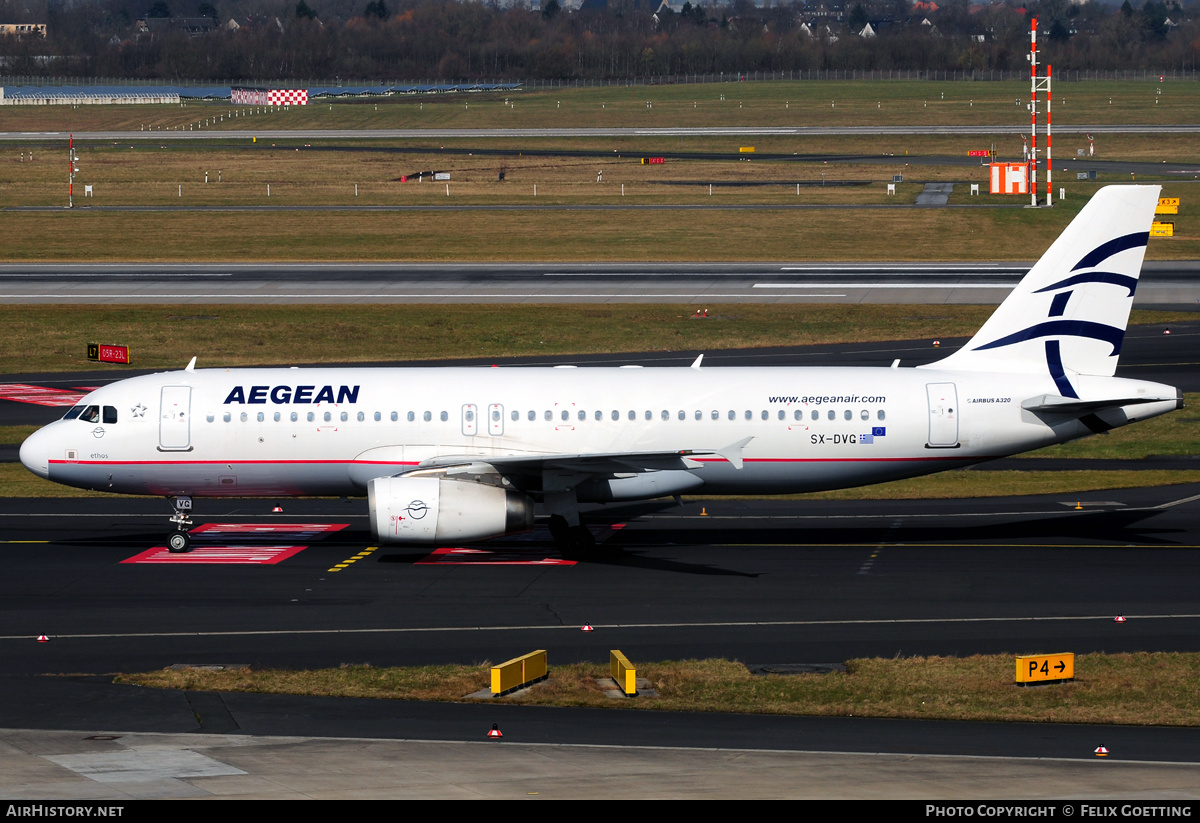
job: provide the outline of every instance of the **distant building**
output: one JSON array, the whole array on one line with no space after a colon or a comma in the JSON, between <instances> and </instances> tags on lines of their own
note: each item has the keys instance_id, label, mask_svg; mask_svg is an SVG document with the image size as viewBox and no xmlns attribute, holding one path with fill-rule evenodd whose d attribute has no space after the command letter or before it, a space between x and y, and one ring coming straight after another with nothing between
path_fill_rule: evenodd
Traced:
<instances>
[{"instance_id":1,"label":"distant building","mask_svg":"<svg viewBox=\"0 0 1200 823\"><path fill-rule=\"evenodd\" d=\"M197 36L211 32L217 27L215 20L208 17L173 17L171 18L140 18L135 21L134 28L140 32L161 33L169 31L180 31L186 33L190 36Z\"/></svg>"},{"instance_id":2,"label":"distant building","mask_svg":"<svg viewBox=\"0 0 1200 823\"><path fill-rule=\"evenodd\" d=\"M39 24L35 23L30 24L26 23L15 24L7 23L2 23L0 26L0 34L7 35L19 35L36 34L46 38L47 34L47 26L43 23Z\"/></svg>"}]
</instances>

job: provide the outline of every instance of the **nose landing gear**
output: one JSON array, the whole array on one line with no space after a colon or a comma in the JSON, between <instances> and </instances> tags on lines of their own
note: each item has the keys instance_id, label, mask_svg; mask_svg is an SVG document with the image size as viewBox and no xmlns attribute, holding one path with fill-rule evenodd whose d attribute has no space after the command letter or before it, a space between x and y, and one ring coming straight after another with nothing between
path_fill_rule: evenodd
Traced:
<instances>
[{"instance_id":1,"label":"nose landing gear","mask_svg":"<svg viewBox=\"0 0 1200 823\"><path fill-rule=\"evenodd\" d=\"M194 522L188 517L192 509L192 500L190 496L173 496L171 500L176 513L168 520L176 527L168 536L167 541L168 550L172 553L180 553L187 552L190 548L191 539L187 530Z\"/></svg>"}]
</instances>

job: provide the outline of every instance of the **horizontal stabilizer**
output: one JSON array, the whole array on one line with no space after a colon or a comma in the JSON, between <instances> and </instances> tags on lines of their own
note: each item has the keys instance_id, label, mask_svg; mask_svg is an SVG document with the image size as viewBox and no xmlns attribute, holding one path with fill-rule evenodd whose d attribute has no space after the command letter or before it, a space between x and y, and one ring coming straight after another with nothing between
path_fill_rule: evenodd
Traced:
<instances>
[{"instance_id":1,"label":"horizontal stabilizer","mask_svg":"<svg viewBox=\"0 0 1200 823\"><path fill-rule=\"evenodd\" d=\"M1040 395L1023 401L1021 407L1026 410L1034 412L1072 414L1079 414L1095 412L1108 408L1115 408L1132 405L1170 401L1182 402L1178 396L1144 396L1087 400L1083 400L1055 395Z\"/></svg>"}]
</instances>

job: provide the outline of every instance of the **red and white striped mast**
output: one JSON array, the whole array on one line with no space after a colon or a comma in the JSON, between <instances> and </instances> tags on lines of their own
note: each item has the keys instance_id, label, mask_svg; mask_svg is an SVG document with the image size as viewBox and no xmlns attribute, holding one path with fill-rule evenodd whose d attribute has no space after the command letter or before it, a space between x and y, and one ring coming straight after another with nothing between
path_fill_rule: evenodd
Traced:
<instances>
[{"instance_id":1,"label":"red and white striped mast","mask_svg":"<svg viewBox=\"0 0 1200 823\"><path fill-rule=\"evenodd\" d=\"M1032 142L1030 152L1030 181L1031 207L1037 207L1037 99L1039 90L1045 90L1046 97L1046 206L1053 206L1052 195L1051 115L1051 68L1048 64L1045 78L1039 78L1037 71L1037 17L1031 19L1031 49L1029 59L1031 63L1031 101L1030 105Z\"/></svg>"},{"instance_id":2,"label":"red and white striped mast","mask_svg":"<svg viewBox=\"0 0 1200 823\"><path fill-rule=\"evenodd\" d=\"M1031 207L1037 207L1037 80L1037 18L1033 17L1031 21L1031 49L1029 59L1031 63L1031 101L1030 105L1031 121L1030 181Z\"/></svg>"}]
</instances>

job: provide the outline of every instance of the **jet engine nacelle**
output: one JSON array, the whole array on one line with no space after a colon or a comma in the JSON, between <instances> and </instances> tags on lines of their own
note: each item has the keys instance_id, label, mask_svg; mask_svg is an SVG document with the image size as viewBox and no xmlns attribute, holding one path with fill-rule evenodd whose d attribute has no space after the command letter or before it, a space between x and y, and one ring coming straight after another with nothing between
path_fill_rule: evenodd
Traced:
<instances>
[{"instance_id":1,"label":"jet engine nacelle","mask_svg":"<svg viewBox=\"0 0 1200 823\"><path fill-rule=\"evenodd\" d=\"M478 540L532 530L534 517L534 504L531 498L519 492L485 484L434 477L386 477L373 480L367 485L371 528L374 540L391 543Z\"/></svg>"}]
</instances>

